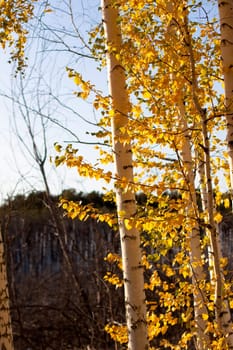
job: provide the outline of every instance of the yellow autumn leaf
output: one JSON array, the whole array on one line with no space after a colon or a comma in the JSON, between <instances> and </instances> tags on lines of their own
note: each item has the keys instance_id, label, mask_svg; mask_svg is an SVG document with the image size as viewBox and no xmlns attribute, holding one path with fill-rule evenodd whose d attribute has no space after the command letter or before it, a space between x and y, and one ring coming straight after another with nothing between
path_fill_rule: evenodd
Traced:
<instances>
[{"instance_id":1,"label":"yellow autumn leaf","mask_svg":"<svg viewBox=\"0 0 233 350\"><path fill-rule=\"evenodd\" d=\"M57 152L61 152L62 146L57 143L54 143L54 147Z\"/></svg>"},{"instance_id":2,"label":"yellow autumn leaf","mask_svg":"<svg viewBox=\"0 0 233 350\"><path fill-rule=\"evenodd\" d=\"M171 267L167 266L165 270L166 276L169 277L174 276L175 272Z\"/></svg>"},{"instance_id":3,"label":"yellow autumn leaf","mask_svg":"<svg viewBox=\"0 0 233 350\"><path fill-rule=\"evenodd\" d=\"M45 7L44 13L47 13L45 14L50 13L54 11L52 9L47 7L46 9Z\"/></svg>"},{"instance_id":4,"label":"yellow autumn leaf","mask_svg":"<svg viewBox=\"0 0 233 350\"><path fill-rule=\"evenodd\" d=\"M110 109L108 112L109 117L114 117L115 113L114 109Z\"/></svg>"},{"instance_id":5,"label":"yellow autumn leaf","mask_svg":"<svg viewBox=\"0 0 233 350\"><path fill-rule=\"evenodd\" d=\"M149 91L145 90L143 93L143 97L146 99L150 99L151 97L151 93Z\"/></svg>"},{"instance_id":6,"label":"yellow autumn leaf","mask_svg":"<svg viewBox=\"0 0 233 350\"><path fill-rule=\"evenodd\" d=\"M173 239L171 238L167 238L166 243L167 243L167 247L170 248L173 246Z\"/></svg>"},{"instance_id":7,"label":"yellow autumn leaf","mask_svg":"<svg viewBox=\"0 0 233 350\"><path fill-rule=\"evenodd\" d=\"M133 220L127 219L124 220L125 228L128 230L132 229L133 225L132 226L132 221Z\"/></svg>"},{"instance_id":8,"label":"yellow autumn leaf","mask_svg":"<svg viewBox=\"0 0 233 350\"><path fill-rule=\"evenodd\" d=\"M222 220L222 216L219 212L215 214L214 219L216 223L220 223Z\"/></svg>"},{"instance_id":9,"label":"yellow autumn leaf","mask_svg":"<svg viewBox=\"0 0 233 350\"><path fill-rule=\"evenodd\" d=\"M230 202L228 198L224 199L224 206L225 208L229 208L230 206Z\"/></svg>"},{"instance_id":10,"label":"yellow autumn leaf","mask_svg":"<svg viewBox=\"0 0 233 350\"><path fill-rule=\"evenodd\" d=\"M80 74L76 73L76 75L74 77L74 83L77 85L79 85L83 83L83 81Z\"/></svg>"},{"instance_id":11,"label":"yellow autumn leaf","mask_svg":"<svg viewBox=\"0 0 233 350\"><path fill-rule=\"evenodd\" d=\"M209 315L205 313L206 314L202 314L203 321L204 319L205 321L208 320L209 316Z\"/></svg>"},{"instance_id":12,"label":"yellow autumn leaf","mask_svg":"<svg viewBox=\"0 0 233 350\"><path fill-rule=\"evenodd\" d=\"M83 99L84 100L86 100L89 95L89 91L84 91L76 93L76 96Z\"/></svg>"},{"instance_id":13,"label":"yellow autumn leaf","mask_svg":"<svg viewBox=\"0 0 233 350\"><path fill-rule=\"evenodd\" d=\"M109 324L104 327L106 328L104 328L107 333L110 334L111 338L116 341L122 344L127 343L128 339L128 336L127 329L126 325L114 324Z\"/></svg>"},{"instance_id":14,"label":"yellow autumn leaf","mask_svg":"<svg viewBox=\"0 0 233 350\"><path fill-rule=\"evenodd\" d=\"M188 265L186 265L182 266L179 270L180 274L183 275L184 278L187 278L190 274L190 269Z\"/></svg>"},{"instance_id":15,"label":"yellow autumn leaf","mask_svg":"<svg viewBox=\"0 0 233 350\"><path fill-rule=\"evenodd\" d=\"M213 302L209 302L207 305L209 310L211 311L215 311L214 310L215 307ZM232 306L233 308L233 303Z\"/></svg>"},{"instance_id":16,"label":"yellow autumn leaf","mask_svg":"<svg viewBox=\"0 0 233 350\"><path fill-rule=\"evenodd\" d=\"M149 220L144 223L143 224L143 230L146 231L150 232L151 231L155 228L156 228L156 222L152 221L153 220Z\"/></svg>"}]
</instances>

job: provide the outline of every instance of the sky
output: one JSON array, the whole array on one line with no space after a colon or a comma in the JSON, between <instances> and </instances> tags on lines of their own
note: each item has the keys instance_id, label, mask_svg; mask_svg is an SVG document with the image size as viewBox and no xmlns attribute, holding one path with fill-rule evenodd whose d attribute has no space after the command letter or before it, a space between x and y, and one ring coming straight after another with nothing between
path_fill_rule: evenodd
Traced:
<instances>
[{"instance_id":1,"label":"sky","mask_svg":"<svg viewBox=\"0 0 233 350\"><path fill-rule=\"evenodd\" d=\"M41 122L45 124L47 153L46 168L51 189L53 193L59 193L66 188L74 188L78 191L88 192L94 190L101 191L104 184L79 177L75 169L68 169L64 166L57 168L50 161L50 157L55 157L54 143L57 142L65 145L75 139L74 135L82 141L94 143L95 139L89 134L97 129L94 125L99 117L90 102L76 98L73 93L77 88L72 80L67 76L66 67L72 68L82 73L84 78L93 82L99 89L107 91L107 80L105 71L99 72L93 60L80 56L90 53L81 40L87 41L87 31L100 21L99 1L90 0L76 2L50 1L52 12L41 14L41 9L37 7L36 12L39 17L30 23L29 35L26 53L28 60L28 66L25 71L25 76L22 80L20 77L14 78L15 66L8 63L9 53L1 51L0 56L2 73L0 79L0 104L1 108L0 121L1 125L0 138L0 155L1 159L0 184L0 201L19 193L27 193L33 190L43 190L44 186L36 163L31 155L32 147L28 131L25 126L25 122L30 125L42 157L44 152L43 132ZM99 154L91 146L73 143L89 162L95 163ZM72 131L73 135L62 129L59 124ZM72 7L72 15L68 6ZM45 117L41 120L41 114ZM52 118L56 123L51 122Z\"/></svg>"}]
</instances>

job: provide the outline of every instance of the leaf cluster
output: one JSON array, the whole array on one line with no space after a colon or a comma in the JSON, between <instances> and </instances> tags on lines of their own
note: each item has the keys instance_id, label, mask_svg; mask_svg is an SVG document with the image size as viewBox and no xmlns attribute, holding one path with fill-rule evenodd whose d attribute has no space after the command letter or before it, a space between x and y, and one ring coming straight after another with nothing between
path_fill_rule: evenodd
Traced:
<instances>
[{"instance_id":1,"label":"leaf cluster","mask_svg":"<svg viewBox=\"0 0 233 350\"><path fill-rule=\"evenodd\" d=\"M0 43L3 49L8 45L11 49L11 60L17 62L17 71L21 71L25 66L25 62L24 51L28 32L25 27L25 26L32 17L34 9L34 4L36 0L8 0L6 1L2 0L0 3Z\"/></svg>"}]
</instances>

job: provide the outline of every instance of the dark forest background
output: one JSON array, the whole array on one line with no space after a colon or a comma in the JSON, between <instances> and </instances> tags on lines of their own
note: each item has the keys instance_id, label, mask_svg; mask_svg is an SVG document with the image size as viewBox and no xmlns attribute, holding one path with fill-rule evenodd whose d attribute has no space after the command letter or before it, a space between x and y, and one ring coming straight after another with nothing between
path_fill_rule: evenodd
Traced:
<instances>
[{"instance_id":1,"label":"dark forest background","mask_svg":"<svg viewBox=\"0 0 233 350\"><path fill-rule=\"evenodd\" d=\"M57 231L57 224L47 204L47 195L41 191L27 195L18 195L12 200L8 200L0 209L1 228L3 233L6 250L14 334L15 348L19 350L34 349L89 349L115 349L114 344L104 330L105 323L113 321L122 321L124 312L122 290L117 290L104 280L105 271L114 269L114 265L109 265L104 259L109 252L119 252L119 240L118 233L110 228L107 224L97 222L91 219L82 222L65 217L62 209L58 208L59 197L52 197L50 204L57 208L56 212L63 230ZM84 204L91 203L100 208L114 210L114 206L104 202L101 195L94 192L87 194L80 193L76 194L74 190L67 190L62 194L64 198L80 201Z\"/></svg>"},{"instance_id":2,"label":"dark forest background","mask_svg":"<svg viewBox=\"0 0 233 350\"><path fill-rule=\"evenodd\" d=\"M18 195L14 198L7 200L0 208L1 229L3 234L6 251L15 346L15 350L49 350L88 349L115 350L124 348L110 339L104 328L107 323L124 321L123 293L122 288L117 288L104 280L104 276L107 271L120 274L117 264L110 264L105 259L108 253L120 253L120 245L118 231L105 224L89 218L82 222L77 219L72 220L64 216L64 212L58 206L59 196L48 198L45 192L33 192L28 195ZM232 256L233 246L233 221L231 213L223 211L224 219L221 225L221 236L224 254L229 259L228 270L228 276L232 279L233 261ZM103 212L108 211L115 212L114 204L104 201L102 195L96 192L86 193L77 193L71 189L63 192L62 197L69 200L80 201L84 204L93 204ZM143 195L138 197L139 202L145 199ZM176 334L182 330L175 330ZM174 338L174 333L169 335Z\"/></svg>"}]
</instances>

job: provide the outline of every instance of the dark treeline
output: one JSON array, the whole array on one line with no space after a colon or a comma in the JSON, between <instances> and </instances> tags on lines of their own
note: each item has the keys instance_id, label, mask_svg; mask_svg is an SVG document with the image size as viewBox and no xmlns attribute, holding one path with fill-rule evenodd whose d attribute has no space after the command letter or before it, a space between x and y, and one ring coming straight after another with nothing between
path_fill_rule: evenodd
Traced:
<instances>
[{"instance_id":1,"label":"dark treeline","mask_svg":"<svg viewBox=\"0 0 233 350\"><path fill-rule=\"evenodd\" d=\"M61 220L64 226L64 236L61 241L46 201L46 194L42 192L32 192L28 196L18 195L13 199L6 201L0 209L1 228L3 233L6 249L8 272L10 283L11 304L14 332L15 349L19 350L34 349L88 349L116 349L114 344L104 330L106 323L113 321L122 322L124 313L122 292L104 281L105 272L110 269L114 270L114 266L108 264L104 259L109 252L119 252L119 238L117 232L109 228L107 224L88 219L84 222L67 218L62 210L58 208L59 196L51 198L57 208ZM104 201L100 194L93 192L87 194L77 193L73 190L65 190L62 196L70 200L80 201L84 204L92 203L103 210L114 210L114 205Z\"/></svg>"},{"instance_id":2,"label":"dark treeline","mask_svg":"<svg viewBox=\"0 0 233 350\"><path fill-rule=\"evenodd\" d=\"M110 264L104 259L108 253L120 253L119 235L116 229L110 228L107 224L98 222L90 218L83 222L67 218L58 206L60 196L51 197L49 203L45 192L33 192L28 195L18 195L12 199L8 199L0 208L0 220L6 251L9 281L15 346L16 350L84 349L119 350L123 348L112 341L104 330L105 325L110 322L122 322L124 318L123 293L121 288L115 288L103 279L107 271L114 272L121 274L116 264ZM65 191L60 195L66 199L93 205L103 211L115 211L114 203L104 200L103 196L97 192L83 193L70 189ZM233 249L233 218L230 210L222 209L225 218L221 224L221 238L223 242L223 254L229 258L228 266L230 278L232 277L233 261L231 257ZM53 204L63 229L58 232L56 224L49 208ZM137 196L138 205L144 207L147 201L145 195L141 194ZM176 194L168 194L168 200L179 198ZM168 336L172 337L182 330L180 328ZM169 259L172 265L172 250L171 256L167 255L165 259ZM156 207L156 199L149 204ZM154 292L149 298L155 300Z\"/></svg>"}]
</instances>

